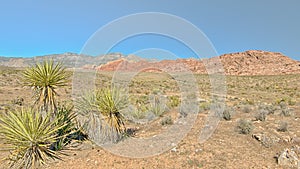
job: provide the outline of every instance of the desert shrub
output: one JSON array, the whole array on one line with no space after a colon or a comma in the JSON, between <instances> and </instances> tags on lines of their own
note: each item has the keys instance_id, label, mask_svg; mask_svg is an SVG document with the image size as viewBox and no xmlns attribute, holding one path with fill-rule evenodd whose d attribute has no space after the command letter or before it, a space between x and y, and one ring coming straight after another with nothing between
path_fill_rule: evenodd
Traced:
<instances>
[{"instance_id":1,"label":"desert shrub","mask_svg":"<svg viewBox=\"0 0 300 169\"><path fill-rule=\"evenodd\" d=\"M246 99L242 101L242 104L247 105L254 105L255 104L253 100L247 99Z\"/></svg>"},{"instance_id":2,"label":"desert shrub","mask_svg":"<svg viewBox=\"0 0 300 169\"><path fill-rule=\"evenodd\" d=\"M206 111L210 109L210 107L211 103L207 102L201 102L199 106L200 111Z\"/></svg>"},{"instance_id":3,"label":"desert shrub","mask_svg":"<svg viewBox=\"0 0 300 169\"><path fill-rule=\"evenodd\" d=\"M223 112L223 119L228 120L226 121L231 120L233 113L234 115L234 110L231 108L226 107L224 111Z\"/></svg>"},{"instance_id":4,"label":"desert shrub","mask_svg":"<svg viewBox=\"0 0 300 169\"><path fill-rule=\"evenodd\" d=\"M287 98L278 99L277 98L276 103L280 105L281 104L289 105L292 106L296 104L296 101L289 97L285 97Z\"/></svg>"},{"instance_id":5,"label":"desert shrub","mask_svg":"<svg viewBox=\"0 0 300 169\"><path fill-rule=\"evenodd\" d=\"M128 116L129 114L129 119L133 118L136 119L142 119L146 117L148 109L147 104L149 104L149 101L147 96L145 95L141 95L143 96L134 96L130 97L130 102L134 104L133 105L128 107L124 113L124 114Z\"/></svg>"},{"instance_id":6,"label":"desert shrub","mask_svg":"<svg viewBox=\"0 0 300 169\"><path fill-rule=\"evenodd\" d=\"M122 138L125 139L123 138L127 138L135 136L135 135L137 131L136 129L132 128L126 128L126 130L123 134Z\"/></svg>"},{"instance_id":7,"label":"desert shrub","mask_svg":"<svg viewBox=\"0 0 300 169\"><path fill-rule=\"evenodd\" d=\"M292 106L296 105L296 101L291 99L288 100L288 105Z\"/></svg>"},{"instance_id":8,"label":"desert shrub","mask_svg":"<svg viewBox=\"0 0 300 169\"><path fill-rule=\"evenodd\" d=\"M166 116L168 117L164 117L161 121L161 125L169 125L173 124L173 120L172 120L171 116Z\"/></svg>"},{"instance_id":9,"label":"desert shrub","mask_svg":"<svg viewBox=\"0 0 300 169\"><path fill-rule=\"evenodd\" d=\"M61 63L54 64L53 60L49 61L50 60L47 60L42 63L37 63L33 66L29 68L26 69L23 73L23 85L26 86L33 88L36 98L35 104L39 106L41 109L46 111L51 110L56 110L56 100L55 98L57 95L56 89L59 87L66 86L66 85L71 74L68 73L63 66L63 64Z\"/></svg>"},{"instance_id":10,"label":"desert shrub","mask_svg":"<svg viewBox=\"0 0 300 169\"><path fill-rule=\"evenodd\" d=\"M231 120L231 112L228 110L224 110L223 115L223 119L227 120Z\"/></svg>"},{"instance_id":11,"label":"desert shrub","mask_svg":"<svg viewBox=\"0 0 300 169\"><path fill-rule=\"evenodd\" d=\"M11 101L12 103L13 104L21 106L25 105L24 104L24 98L16 97L18 98L14 99Z\"/></svg>"},{"instance_id":12,"label":"desert shrub","mask_svg":"<svg viewBox=\"0 0 300 169\"><path fill-rule=\"evenodd\" d=\"M268 105L266 108L266 109L268 112L268 114L266 115L273 114L274 114L277 109L274 105Z\"/></svg>"},{"instance_id":13,"label":"desert shrub","mask_svg":"<svg viewBox=\"0 0 300 169\"><path fill-rule=\"evenodd\" d=\"M243 119L240 119L237 123L237 128L239 133L242 134L247 134L251 133L254 128L254 127L251 121Z\"/></svg>"},{"instance_id":14,"label":"desert shrub","mask_svg":"<svg viewBox=\"0 0 300 169\"><path fill-rule=\"evenodd\" d=\"M139 104L138 106L131 111L130 112L132 116L136 119L142 119L146 117L147 113L146 114L147 110L147 107L144 105Z\"/></svg>"},{"instance_id":15,"label":"desert shrub","mask_svg":"<svg viewBox=\"0 0 300 169\"><path fill-rule=\"evenodd\" d=\"M55 159L59 159L61 158L59 153L50 149L49 146L61 137L58 134L59 130L65 127L65 123L57 123L61 119L56 118L50 119L54 117L49 113L44 117L38 112L28 109L23 109L19 111L17 110L1 114L0 119L0 137L8 149L11 153L7 160L10 160L11 166L9 167L24 168L34 168L40 165L45 163L49 158Z\"/></svg>"},{"instance_id":16,"label":"desert shrub","mask_svg":"<svg viewBox=\"0 0 300 169\"><path fill-rule=\"evenodd\" d=\"M179 96L169 96L168 99L169 97L168 102L169 100L168 105L171 109L172 108L178 107L180 103L180 99Z\"/></svg>"},{"instance_id":17,"label":"desert shrub","mask_svg":"<svg viewBox=\"0 0 300 169\"><path fill-rule=\"evenodd\" d=\"M259 121L265 121L266 119L266 115L267 117L268 111L265 109L259 109L257 114L255 115L255 119Z\"/></svg>"},{"instance_id":18,"label":"desert shrub","mask_svg":"<svg viewBox=\"0 0 300 169\"><path fill-rule=\"evenodd\" d=\"M228 111L225 109L229 109L228 110L230 109L222 104L222 103L217 102L212 104L211 103L210 110L214 112L214 116L216 116L220 118L220 119L224 117L224 114L225 110Z\"/></svg>"},{"instance_id":19,"label":"desert shrub","mask_svg":"<svg viewBox=\"0 0 300 169\"><path fill-rule=\"evenodd\" d=\"M288 123L286 122L280 122L278 126L277 131L284 132L288 131Z\"/></svg>"},{"instance_id":20,"label":"desert shrub","mask_svg":"<svg viewBox=\"0 0 300 169\"><path fill-rule=\"evenodd\" d=\"M138 96L134 95L133 97L130 97L131 102L135 103L134 104L138 106L143 105L145 105L149 103L149 99L147 95L142 95Z\"/></svg>"},{"instance_id":21,"label":"desert shrub","mask_svg":"<svg viewBox=\"0 0 300 169\"><path fill-rule=\"evenodd\" d=\"M281 110L281 115L285 116L286 117L292 116L293 114L293 112L288 108L284 108L282 109Z\"/></svg>"},{"instance_id":22,"label":"desert shrub","mask_svg":"<svg viewBox=\"0 0 300 169\"><path fill-rule=\"evenodd\" d=\"M242 112L246 113L250 113L251 111L251 106L249 105L244 105L242 108Z\"/></svg>"},{"instance_id":23,"label":"desert shrub","mask_svg":"<svg viewBox=\"0 0 300 169\"><path fill-rule=\"evenodd\" d=\"M280 108L282 109L286 109L287 107L287 103L283 101L282 100L279 104Z\"/></svg>"},{"instance_id":24,"label":"desert shrub","mask_svg":"<svg viewBox=\"0 0 300 169\"><path fill-rule=\"evenodd\" d=\"M162 93L161 90L162 89L156 88L152 91L152 94L157 95L161 94Z\"/></svg>"}]
</instances>

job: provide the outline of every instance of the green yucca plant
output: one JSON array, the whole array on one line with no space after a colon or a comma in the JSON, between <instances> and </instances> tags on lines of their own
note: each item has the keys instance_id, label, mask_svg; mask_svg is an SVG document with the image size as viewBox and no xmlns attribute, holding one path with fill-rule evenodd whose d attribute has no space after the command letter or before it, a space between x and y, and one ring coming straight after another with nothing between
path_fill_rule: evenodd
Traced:
<instances>
[{"instance_id":1,"label":"green yucca plant","mask_svg":"<svg viewBox=\"0 0 300 169\"><path fill-rule=\"evenodd\" d=\"M120 89L115 88L109 89L111 88L106 88L92 92L90 92L83 96L81 98L77 103L77 109L79 113L83 116L87 118L87 121L90 129L94 130L93 132L97 131L95 128L99 127L100 122L100 128L104 129L107 126L113 130L112 132L117 132L117 134L122 134L125 130L125 120L123 114L119 111L125 108L128 102L128 98L124 95ZM105 133L108 134L110 133Z\"/></svg>"},{"instance_id":2,"label":"green yucca plant","mask_svg":"<svg viewBox=\"0 0 300 169\"><path fill-rule=\"evenodd\" d=\"M154 97L153 95L153 99L149 106L149 111L151 111L154 115L158 116L162 116L163 114L166 110L166 105L161 101L163 101L160 97L155 95Z\"/></svg>"},{"instance_id":3,"label":"green yucca plant","mask_svg":"<svg viewBox=\"0 0 300 169\"><path fill-rule=\"evenodd\" d=\"M34 168L40 165L45 163L47 159L60 159L61 153L49 149L50 145L55 142L59 139L58 131L65 127L65 124L61 123L59 124L57 119L49 119L53 117L49 113L44 117L38 112L34 111L31 109L24 109L20 110L10 111L6 113L0 115L0 137L4 144L4 150L12 152L8 159L11 163L11 167L20 168Z\"/></svg>"},{"instance_id":4,"label":"green yucca plant","mask_svg":"<svg viewBox=\"0 0 300 169\"><path fill-rule=\"evenodd\" d=\"M122 114L120 112L127 104L128 98L121 93L120 89L114 88L110 89L108 88L104 88L106 89L102 89L97 92L96 93L96 102L98 110L99 110L104 117L107 123L112 127L119 133L125 130L124 118Z\"/></svg>"},{"instance_id":5,"label":"green yucca plant","mask_svg":"<svg viewBox=\"0 0 300 169\"><path fill-rule=\"evenodd\" d=\"M55 115L56 119L56 125L59 126L64 125L64 127L60 128L57 132L57 133L59 137L56 142L51 145L51 149L56 150L54 151L61 150L66 146L66 145L70 143L73 138L76 134L80 134L77 129L75 123L76 114L73 112L72 111L73 107L69 106L61 105L62 106L58 106L57 111Z\"/></svg>"},{"instance_id":6,"label":"green yucca plant","mask_svg":"<svg viewBox=\"0 0 300 169\"><path fill-rule=\"evenodd\" d=\"M23 73L23 81L25 86L27 86L32 87L35 92L36 96L36 99L35 104L38 104L41 109L47 111L51 108L51 110L55 112L56 108L56 102L55 98L58 94L57 95L56 89L59 87L65 86L67 83L70 76L70 74L66 71L61 62L54 64L53 60L45 60L45 61L41 63L37 63L33 66L29 68L26 69Z\"/></svg>"}]
</instances>

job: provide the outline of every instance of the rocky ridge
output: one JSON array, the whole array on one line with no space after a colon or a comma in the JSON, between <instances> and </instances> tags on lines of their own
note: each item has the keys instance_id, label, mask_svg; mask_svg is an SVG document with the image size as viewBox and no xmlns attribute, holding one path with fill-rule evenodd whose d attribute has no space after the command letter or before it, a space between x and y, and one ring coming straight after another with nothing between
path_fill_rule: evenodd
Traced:
<instances>
[{"instance_id":1,"label":"rocky ridge","mask_svg":"<svg viewBox=\"0 0 300 169\"><path fill-rule=\"evenodd\" d=\"M250 51L226 54L207 59L180 59L174 60L150 61L134 55L125 56L120 53L113 53L94 57L86 55L71 53L57 54L53 55L39 56L31 58L14 58L0 57L0 66L17 67L26 67L46 58L51 58L55 61L62 61L67 67L72 68L94 69L100 71L126 71L163 72L179 72L190 71L195 73L204 74L210 73L223 72L227 75L273 75L296 74L300 73L300 62L292 59L278 52L270 52L258 50L248 50Z\"/></svg>"},{"instance_id":2,"label":"rocky ridge","mask_svg":"<svg viewBox=\"0 0 300 169\"><path fill-rule=\"evenodd\" d=\"M169 72L176 72L191 71L197 73L204 74L208 73L223 72L227 75L273 75L292 74L296 74L300 73L300 62L293 60L288 57L281 54L281 53L261 51L257 50L250 50L250 51L227 54L212 58L199 60L200 59L186 59L168 60L164 60L157 62L140 61L134 62L123 59L115 60L99 66L95 68L100 71L133 71L162 72L160 71Z\"/></svg>"}]
</instances>

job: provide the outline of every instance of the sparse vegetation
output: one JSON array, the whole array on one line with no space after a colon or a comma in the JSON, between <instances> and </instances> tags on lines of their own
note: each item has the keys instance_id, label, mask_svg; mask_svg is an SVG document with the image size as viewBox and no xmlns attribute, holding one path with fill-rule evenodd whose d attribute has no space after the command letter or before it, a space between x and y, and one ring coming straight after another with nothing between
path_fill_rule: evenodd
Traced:
<instances>
[{"instance_id":1,"label":"sparse vegetation","mask_svg":"<svg viewBox=\"0 0 300 169\"><path fill-rule=\"evenodd\" d=\"M172 120L171 116L168 116L164 117L161 121L161 125L169 125L173 124L173 120Z\"/></svg>"},{"instance_id":2,"label":"sparse vegetation","mask_svg":"<svg viewBox=\"0 0 300 169\"><path fill-rule=\"evenodd\" d=\"M210 109L210 107L211 103L207 102L203 102L201 103L200 103L199 107L200 111L206 111Z\"/></svg>"},{"instance_id":3,"label":"sparse vegetation","mask_svg":"<svg viewBox=\"0 0 300 169\"><path fill-rule=\"evenodd\" d=\"M255 119L259 121L265 121L267 116L268 112L266 109L259 109L257 114L255 115Z\"/></svg>"},{"instance_id":4,"label":"sparse vegetation","mask_svg":"<svg viewBox=\"0 0 300 169\"><path fill-rule=\"evenodd\" d=\"M24 98L21 98L17 97L17 98L12 100L12 104L20 106L23 106L24 104Z\"/></svg>"},{"instance_id":5,"label":"sparse vegetation","mask_svg":"<svg viewBox=\"0 0 300 169\"><path fill-rule=\"evenodd\" d=\"M254 128L254 127L251 121L243 119L241 119L238 121L237 128L240 134L247 134L251 133Z\"/></svg>"},{"instance_id":6,"label":"sparse vegetation","mask_svg":"<svg viewBox=\"0 0 300 169\"><path fill-rule=\"evenodd\" d=\"M284 121L280 122L278 126L277 131L284 132L288 131L288 123L286 122L282 122Z\"/></svg>"},{"instance_id":7,"label":"sparse vegetation","mask_svg":"<svg viewBox=\"0 0 300 169\"><path fill-rule=\"evenodd\" d=\"M234 110L232 108L226 107L224 111L223 112L223 119L228 120L226 121L231 120L233 113L234 115Z\"/></svg>"},{"instance_id":8,"label":"sparse vegetation","mask_svg":"<svg viewBox=\"0 0 300 169\"><path fill-rule=\"evenodd\" d=\"M168 105L171 109L172 108L178 107L180 103L180 99L179 96L169 96L168 99L169 99L168 102L169 100Z\"/></svg>"},{"instance_id":9,"label":"sparse vegetation","mask_svg":"<svg viewBox=\"0 0 300 169\"><path fill-rule=\"evenodd\" d=\"M166 111L166 105L164 104L159 96L154 95L151 102L150 101L149 111L153 113L154 115L158 116L162 116L165 111Z\"/></svg>"},{"instance_id":10,"label":"sparse vegetation","mask_svg":"<svg viewBox=\"0 0 300 169\"><path fill-rule=\"evenodd\" d=\"M46 117L42 117L40 113L30 109L23 109L19 111L10 111L7 113L1 114L0 119L0 135L1 139L7 146L7 150L11 151L11 155L7 158L11 161L11 167L22 168L33 168L45 163L49 158L56 159L61 159L59 152L50 149L50 145L58 140L64 136L58 134L60 130L66 126L65 123L58 123L62 119L56 118L51 120L52 115L48 114Z\"/></svg>"},{"instance_id":11,"label":"sparse vegetation","mask_svg":"<svg viewBox=\"0 0 300 169\"><path fill-rule=\"evenodd\" d=\"M180 156L179 164L168 163L170 168L180 167L185 168L192 167L212 168L217 165L224 168L233 166L227 160L231 155L223 156L229 152L239 151L241 148L247 151L235 157L242 163L245 158L251 160L261 160L252 165L256 167L262 162L272 168L277 168L269 154L275 155L277 150L287 148L283 146L297 145L299 141L297 124L299 120L298 116L299 100L299 75L287 76L226 76L228 85L226 104L231 106L220 112L219 107L215 107L210 103L215 103L214 97L211 92L211 87L208 75L194 74L199 84L199 93L202 99L198 99L200 111L212 109L217 110L215 114L205 114L201 113L195 119L198 125L194 125L190 133L177 146L176 144L167 156L166 161L172 161L168 157ZM101 137L105 142L111 139L118 146L123 144L122 140L128 137L134 137L124 141L124 142L137 138L158 138L159 133L169 130L178 125L186 125L185 121L193 117L195 108L186 102L180 106L180 96L188 97L192 100L196 98L191 95L180 95L180 91L175 81L160 73L149 73L141 72L133 79L129 89L130 97L129 101L135 109L118 109L125 126L121 125L121 133L117 133L116 129L110 125L116 126L116 120L109 123L107 116L103 114L98 105L100 92L89 92L89 96L81 96L82 104L71 110L69 106L60 106L59 101L64 100L69 101L72 93L71 83L67 83L67 91L63 88L57 87L55 91L60 94L56 99L56 114L52 113L50 120L54 120L58 123L64 123L63 127L55 132L57 137L53 143L47 143L47 148L60 156L61 150L75 146L74 142L88 138L93 142L104 143L93 139ZM1 96L0 113L12 112L12 108L26 107L33 100L30 96L30 91L20 85L17 78L21 75L22 69L11 73L6 73L0 81L1 87ZM131 161L123 157L121 162L113 154L107 153L96 147L87 140L81 145L85 151L71 151L71 157L76 163L81 162L84 157L91 159L87 163L101 168L103 164L99 164L98 154L105 159L106 165L119 168ZM206 143L210 144L209 148L197 145L194 131L200 131L207 120L223 119L229 122L221 121L210 139ZM96 72L95 88L102 90L111 85L110 81L113 76L112 72ZM156 168L164 168L161 155L151 159L143 159L146 168L151 168L152 163L158 161ZM239 134L267 135L259 139L259 145L251 143L251 136ZM207 163L206 158L196 163L192 159L198 159L207 155L213 155L218 160ZM160 113L153 114L156 111L151 111L151 104L155 105L154 95L159 100L157 106ZM73 169L75 165L66 160L62 162L55 162L56 166L62 168L68 163ZM78 121L83 125L77 125L73 113L78 113ZM265 111L264 116L257 116L257 121L251 122L261 111ZM260 150L264 149L256 156L247 156ZM226 149L215 149L218 145L226 146ZM247 122L240 122L236 123L235 119L242 119ZM233 133L232 127L241 134ZM53 112L50 105L48 113ZM277 103L274 98L281 98ZM5 140L0 140L1 147ZM134 161L132 167L137 167ZM1 163L1 168L7 164ZM185 85L189 81L182 81ZM7 154L3 152L1 158ZM266 119L263 123L258 121ZM86 76L86 71L81 74ZM176 122L176 125L168 126ZM41 112L34 109L36 113ZM47 157L44 161L48 159L53 157ZM206 118L211 115L211 119ZM177 143L169 142L173 145ZM254 146L249 147L249 143ZM275 147L269 149L265 147ZM187 158L190 154L194 155ZM62 120L55 120L57 118Z\"/></svg>"},{"instance_id":12,"label":"sparse vegetation","mask_svg":"<svg viewBox=\"0 0 300 169\"><path fill-rule=\"evenodd\" d=\"M245 105L242 107L242 111L245 113L250 113L251 111L251 106L249 105Z\"/></svg>"},{"instance_id":13,"label":"sparse vegetation","mask_svg":"<svg viewBox=\"0 0 300 169\"><path fill-rule=\"evenodd\" d=\"M286 108L281 109L281 115L285 116L286 117L292 116L293 114L293 113L290 109L286 107Z\"/></svg>"},{"instance_id":14,"label":"sparse vegetation","mask_svg":"<svg viewBox=\"0 0 300 169\"><path fill-rule=\"evenodd\" d=\"M131 111L130 112L135 119L142 119L146 117L147 107L143 105L139 105L138 107Z\"/></svg>"}]
</instances>

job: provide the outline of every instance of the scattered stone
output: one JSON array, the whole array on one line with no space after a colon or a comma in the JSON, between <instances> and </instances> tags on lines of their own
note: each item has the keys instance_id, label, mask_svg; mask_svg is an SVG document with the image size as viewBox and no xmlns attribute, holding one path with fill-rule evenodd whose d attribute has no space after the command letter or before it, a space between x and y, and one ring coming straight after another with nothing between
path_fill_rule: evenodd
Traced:
<instances>
[{"instance_id":1,"label":"scattered stone","mask_svg":"<svg viewBox=\"0 0 300 169\"><path fill-rule=\"evenodd\" d=\"M282 139L282 141L286 143L290 143L292 140L293 139L289 136L283 136Z\"/></svg>"},{"instance_id":2,"label":"scattered stone","mask_svg":"<svg viewBox=\"0 0 300 169\"><path fill-rule=\"evenodd\" d=\"M275 136L269 136L263 133L256 133L258 134L254 134L251 136L261 143L264 147L269 148L273 146L274 144L279 142L280 140L281 139Z\"/></svg>"},{"instance_id":3,"label":"scattered stone","mask_svg":"<svg viewBox=\"0 0 300 169\"><path fill-rule=\"evenodd\" d=\"M200 103L202 103L209 102L205 99L199 98L196 100Z\"/></svg>"},{"instance_id":4,"label":"scattered stone","mask_svg":"<svg viewBox=\"0 0 300 169\"><path fill-rule=\"evenodd\" d=\"M202 149L197 149L196 148L195 153L199 153L202 152Z\"/></svg>"},{"instance_id":5,"label":"scattered stone","mask_svg":"<svg viewBox=\"0 0 300 169\"><path fill-rule=\"evenodd\" d=\"M252 134L252 137L259 141L261 141L263 136L264 135L259 133L257 134Z\"/></svg>"},{"instance_id":6,"label":"scattered stone","mask_svg":"<svg viewBox=\"0 0 300 169\"><path fill-rule=\"evenodd\" d=\"M277 161L280 166L291 167L298 167L299 161L298 157L296 153L293 149L289 149L287 148L282 152L281 152L277 159Z\"/></svg>"},{"instance_id":7,"label":"scattered stone","mask_svg":"<svg viewBox=\"0 0 300 169\"><path fill-rule=\"evenodd\" d=\"M291 140L292 143L296 143L299 144L300 142L300 138L298 137L293 137Z\"/></svg>"},{"instance_id":8,"label":"scattered stone","mask_svg":"<svg viewBox=\"0 0 300 169\"><path fill-rule=\"evenodd\" d=\"M298 154L300 154L300 146L296 145L292 147L292 150Z\"/></svg>"}]
</instances>

